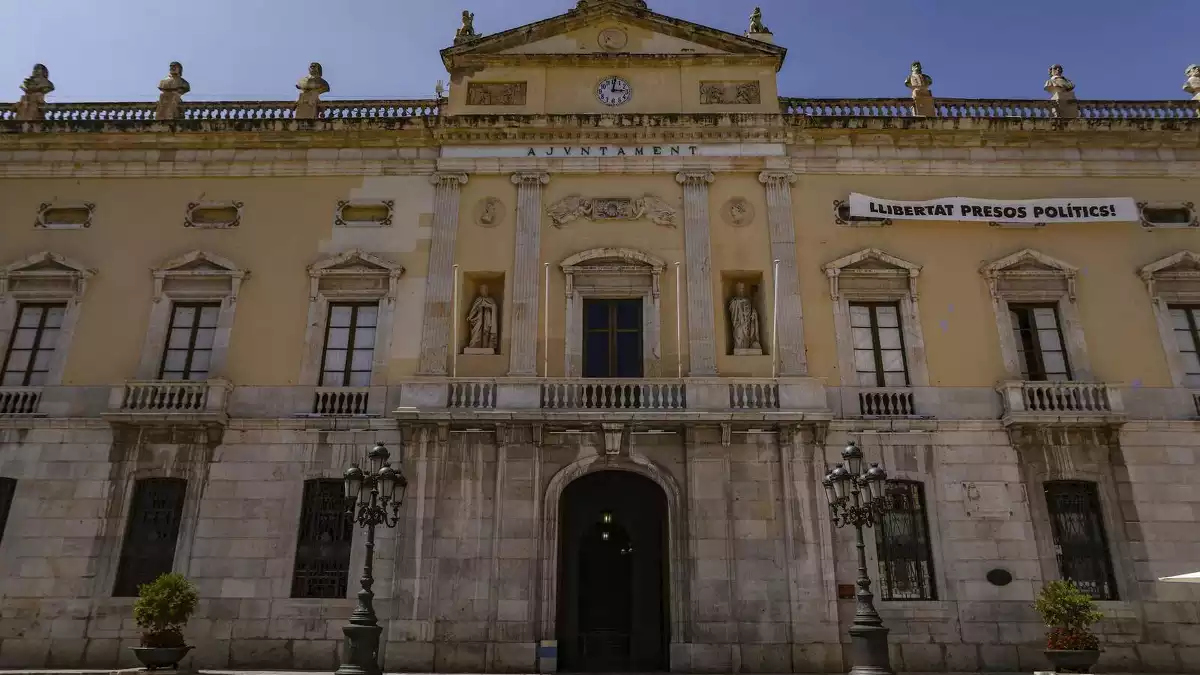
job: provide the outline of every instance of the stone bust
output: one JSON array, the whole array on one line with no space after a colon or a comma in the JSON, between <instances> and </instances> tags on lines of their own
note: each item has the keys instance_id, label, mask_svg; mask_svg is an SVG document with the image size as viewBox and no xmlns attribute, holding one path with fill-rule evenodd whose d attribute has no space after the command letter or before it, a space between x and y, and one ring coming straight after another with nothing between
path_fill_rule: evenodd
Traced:
<instances>
[{"instance_id":1,"label":"stone bust","mask_svg":"<svg viewBox=\"0 0 1200 675\"><path fill-rule=\"evenodd\" d=\"M300 91L296 109L296 118L311 119L317 117L320 96L331 91L328 83L323 77L323 69L320 63L312 62L309 67L308 74L297 82L296 87Z\"/></svg>"},{"instance_id":2,"label":"stone bust","mask_svg":"<svg viewBox=\"0 0 1200 675\"><path fill-rule=\"evenodd\" d=\"M923 72L922 66L919 61L914 61L911 66L911 73L905 81L905 86L911 90L911 97L914 102L914 114L920 116L932 116L936 114L931 86L933 81L931 77Z\"/></svg>"},{"instance_id":3,"label":"stone bust","mask_svg":"<svg viewBox=\"0 0 1200 675\"><path fill-rule=\"evenodd\" d=\"M182 96L190 92L190 85L183 77L183 66L178 62L171 62L169 66L169 73L167 77L161 80L158 86L160 95L156 109L156 119L176 119L180 117Z\"/></svg>"},{"instance_id":4,"label":"stone bust","mask_svg":"<svg viewBox=\"0 0 1200 675\"><path fill-rule=\"evenodd\" d=\"M1193 100L1200 101L1200 65L1194 64L1187 68L1185 72L1187 80L1183 87L1186 92L1193 95Z\"/></svg>"},{"instance_id":5,"label":"stone bust","mask_svg":"<svg viewBox=\"0 0 1200 675\"><path fill-rule=\"evenodd\" d=\"M493 354L499 343L498 308L496 301L490 296L487 284L481 284L478 289L478 294L468 311L467 319L469 330L468 350L491 350Z\"/></svg>"},{"instance_id":6,"label":"stone bust","mask_svg":"<svg viewBox=\"0 0 1200 675\"><path fill-rule=\"evenodd\" d=\"M1064 69L1062 65L1055 64L1049 68L1049 77L1044 86L1044 90L1052 94L1051 100L1060 101L1068 101L1075 100L1075 96L1074 92L1075 86L1072 81L1064 76Z\"/></svg>"},{"instance_id":7,"label":"stone bust","mask_svg":"<svg viewBox=\"0 0 1200 675\"><path fill-rule=\"evenodd\" d=\"M34 64L30 77L25 78L21 86L22 91L24 92L17 105L16 111L18 120L39 120L44 118L44 112L45 96L54 91L55 87L49 78L48 68L42 64Z\"/></svg>"},{"instance_id":8,"label":"stone bust","mask_svg":"<svg viewBox=\"0 0 1200 675\"><path fill-rule=\"evenodd\" d=\"M734 295L728 303L728 308L732 330L734 353L740 355L748 351L761 353L762 348L760 335L758 311L754 309L751 299L747 296L745 283L737 282L734 288Z\"/></svg>"}]
</instances>

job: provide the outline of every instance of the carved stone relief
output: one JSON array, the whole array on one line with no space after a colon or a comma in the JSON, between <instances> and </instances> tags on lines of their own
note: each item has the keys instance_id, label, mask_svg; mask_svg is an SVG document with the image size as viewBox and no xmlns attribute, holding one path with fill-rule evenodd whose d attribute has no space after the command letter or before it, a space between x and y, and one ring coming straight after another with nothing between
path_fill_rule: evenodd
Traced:
<instances>
[{"instance_id":1,"label":"carved stone relief","mask_svg":"<svg viewBox=\"0 0 1200 675\"><path fill-rule=\"evenodd\" d=\"M581 218L595 221L612 220L637 220L645 218L660 226L677 227L678 210L657 196L647 194L639 198L599 198L585 199L578 195L571 195L549 206L547 212L556 228Z\"/></svg>"},{"instance_id":2,"label":"carved stone relief","mask_svg":"<svg viewBox=\"0 0 1200 675\"><path fill-rule=\"evenodd\" d=\"M493 197L489 197L479 201L476 206L474 212L474 222L481 227L489 228L501 225L505 221L506 212L504 204L498 199Z\"/></svg>"},{"instance_id":3,"label":"carved stone relief","mask_svg":"<svg viewBox=\"0 0 1200 675\"><path fill-rule=\"evenodd\" d=\"M753 206L747 199L740 197L736 197L727 201L721 208L721 217L726 224L736 227L742 227L752 223L755 216L755 210Z\"/></svg>"},{"instance_id":4,"label":"carved stone relief","mask_svg":"<svg viewBox=\"0 0 1200 675\"><path fill-rule=\"evenodd\" d=\"M477 83L473 82L468 84L467 104L475 106L521 106L526 104L527 96L527 83L523 82L493 83Z\"/></svg>"},{"instance_id":5,"label":"carved stone relief","mask_svg":"<svg viewBox=\"0 0 1200 675\"><path fill-rule=\"evenodd\" d=\"M700 103L705 104L761 104L761 88L758 81L701 81L700 86Z\"/></svg>"}]
</instances>

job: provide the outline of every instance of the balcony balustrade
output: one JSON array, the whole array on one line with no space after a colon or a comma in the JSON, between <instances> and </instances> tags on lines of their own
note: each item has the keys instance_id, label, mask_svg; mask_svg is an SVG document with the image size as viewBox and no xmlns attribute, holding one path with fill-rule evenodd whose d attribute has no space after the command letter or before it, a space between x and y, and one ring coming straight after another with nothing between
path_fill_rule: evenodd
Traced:
<instances>
[{"instance_id":1,"label":"balcony balustrade","mask_svg":"<svg viewBox=\"0 0 1200 675\"><path fill-rule=\"evenodd\" d=\"M687 408L686 390L682 380L625 380L580 379L572 380L549 381L541 384L541 408L551 410L683 410Z\"/></svg>"},{"instance_id":2,"label":"balcony balustrade","mask_svg":"<svg viewBox=\"0 0 1200 675\"><path fill-rule=\"evenodd\" d=\"M42 387L0 387L0 416L34 416L39 414L39 408L42 396Z\"/></svg>"},{"instance_id":3,"label":"balcony balustrade","mask_svg":"<svg viewBox=\"0 0 1200 675\"><path fill-rule=\"evenodd\" d=\"M365 416L371 414L371 387L319 387L314 391L312 408L310 414L314 416L333 417Z\"/></svg>"},{"instance_id":4,"label":"balcony balustrade","mask_svg":"<svg viewBox=\"0 0 1200 675\"><path fill-rule=\"evenodd\" d=\"M1120 392L1112 385L1100 383L1032 381L1009 381L1001 384L998 389L1002 397L1005 423L1031 422L1052 423L1056 421L1065 422L1116 422L1124 420L1124 407Z\"/></svg>"},{"instance_id":5,"label":"balcony balustrade","mask_svg":"<svg viewBox=\"0 0 1200 675\"><path fill-rule=\"evenodd\" d=\"M907 388L872 388L858 391L859 412L865 418L909 418L918 416L913 389Z\"/></svg>"},{"instance_id":6,"label":"balcony balustrade","mask_svg":"<svg viewBox=\"0 0 1200 675\"><path fill-rule=\"evenodd\" d=\"M225 380L203 381L130 381L112 389L109 400L109 412L104 416L115 421L211 422L224 422L227 418L226 409L232 386Z\"/></svg>"}]
</instances>

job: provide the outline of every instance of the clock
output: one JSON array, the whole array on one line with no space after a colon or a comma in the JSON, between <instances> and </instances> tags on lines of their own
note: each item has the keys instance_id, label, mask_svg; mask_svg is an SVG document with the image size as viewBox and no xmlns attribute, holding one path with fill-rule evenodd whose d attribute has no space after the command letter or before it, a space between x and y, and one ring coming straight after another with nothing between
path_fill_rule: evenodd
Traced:
<instances>
[{"instance_id":1,"label":"clock","mask_svg":"<svg viewBox=\"0 0 1200 675\"><path fill-rule=\"evenodd\" d=\"M632 88L628 81L622 78L615 76L611 76L601 81L597 87L597 98L605 105L614 107L622 105L630 101L632 97Z\"/></svg>"}]
</instances>

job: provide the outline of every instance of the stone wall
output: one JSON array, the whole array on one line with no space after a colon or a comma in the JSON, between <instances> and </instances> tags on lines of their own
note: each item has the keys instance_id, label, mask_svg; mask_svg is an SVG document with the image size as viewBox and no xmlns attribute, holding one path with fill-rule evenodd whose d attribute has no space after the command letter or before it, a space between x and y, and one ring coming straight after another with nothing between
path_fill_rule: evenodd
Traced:
<instances>
[{"instance_id":1,"label":"stone wall","mask_svg":"<svg viewBox=\"0 0 1200 675\"><path fill-rule=\"evenodd\" d=\"M400 427L393 420L234 420L225 428L114 427L98 419L7 420L0 435L0 474L20 481L0 550L0 667L112 667L132 664L129 648L138 642L128 599L110 597L133 479L153 475L185 476L189 483L175 566L195 581L204 599L187 632L194 667L333 669L363 559L361 533L357 532L345 600L290 599L303 480L334 476L377 441L404 449L409 488L401 530L381 530L375 567L377 608L385 627L384 663L388 670L531 672L537 639L555 637L556 500L571 478L611 467L638 472L657 481L669 495L671 660L676 671L839 672L846 667L842 637L853 615L853 601L837 599L837 585L854 582L853 532L831 527L817 480L851 437L896 477L925 482L938 600L876 602L891 631L894 667L912 671L1027 670L1041 666L1041 628L1030 606L1044 579L1056 574L1039 481L1059 476L1099 480L1121 600L1101 603L1109 618L1101 624L1106 669L1200 672L1199 588L1155 582L1156 577L1192 570L1200 559L1200 438L1190 422L1129 422L1118 435L1086 431L1008 434L998 422L938 422L932 430L899 433L872 430L869 423L834 422L827 433L811 426L771 431L688 426L654 434L626 430L614 454L600 431L512 424L479 431L426 425ZM983 578L995 566L1011 571L1013 583L994 587ZM869 570L877 577L873 533L868 533Z\"/></svg>"}]
</instances>

